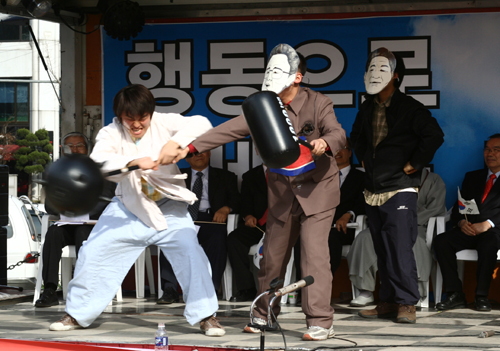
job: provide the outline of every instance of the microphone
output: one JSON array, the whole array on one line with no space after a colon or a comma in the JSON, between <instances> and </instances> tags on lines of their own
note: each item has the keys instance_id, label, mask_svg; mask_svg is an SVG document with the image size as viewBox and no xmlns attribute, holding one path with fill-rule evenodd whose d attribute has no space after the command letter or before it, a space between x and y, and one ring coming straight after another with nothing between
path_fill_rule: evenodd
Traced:
<instances>
[{"instance_id":1,"label":"microphone","mask_svg":"<svg viewBox=\"0 0 500 351\"><path fill-rule=\"evenodd\" d=\"M314 277L310 276L305 277L305 278L287 286L277 290L275 294L277 297L282 296L299 289L310 285L314 283Z\"/></svg>"},{"instance_id":2,"label":"microphone","mask_svg":"<svg viewBox=\"0 0 500 351\"><path fill-rule=\"evenodd\" d=\"M495 335L495 331L491 330L487 331L484 331L479 334L479 338L485 338L490 337L494 335Z\"/></svg>"}]
</instances>

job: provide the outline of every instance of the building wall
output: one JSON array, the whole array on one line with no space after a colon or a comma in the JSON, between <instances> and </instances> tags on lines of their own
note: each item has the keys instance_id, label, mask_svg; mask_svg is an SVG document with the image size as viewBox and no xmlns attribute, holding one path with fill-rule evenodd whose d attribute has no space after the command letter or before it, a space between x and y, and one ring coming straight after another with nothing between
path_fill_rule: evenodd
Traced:
<instances>
[{"instance_id":1,"label":"building wall","mask_svg":"<svg viewBox=\"0 0 500 351\"><path fill-rule=\"evenodd\" d=\"M0 77L5 78L32 78L32 49L29 42L0 42Z\"/></svg>"},{"instance_id":2,"label":"building wall","mask_svg":"<svg viewBox=\"0 0 500 351\"><path fill-rule=\"evenodd\" d=\"M43 128L47 130L52 134L55 141L56 158L57 156L61 105L59 101L60 92L61 64L60 25L57 23L33 19L29 22L39 46L39 52L31 35L30 41L16 42L0 42L0 79L26 79L30 84L30 115L28 128L34 132ZM40 186L33 186L33 201L40 201Z\"/></svg>"}]
</instances>

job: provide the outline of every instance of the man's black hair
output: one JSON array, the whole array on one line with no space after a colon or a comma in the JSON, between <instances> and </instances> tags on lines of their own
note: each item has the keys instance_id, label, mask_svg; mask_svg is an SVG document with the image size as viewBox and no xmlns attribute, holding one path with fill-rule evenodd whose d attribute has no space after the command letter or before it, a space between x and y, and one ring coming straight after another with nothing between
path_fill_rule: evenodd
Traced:
<instances>
[{"instance_id":1,"label":"man's black hair","mask_svg":"<svg viewBox=\"0 0 500 351\"><path fill-rule=\"evenodd\" d=\"M488 141L492 139L498 139L496 138L500 139L500 133L496 133L488 137L487 141L488 139Z\"/></svg>"},{"instance_id":2,"label":"man's black hair","mask_svg":"<svg viewBox=\"0 0 500 351\"><path fill-rule=\"evenodd\" d=\"M297 52L297 53L299 57L300 62L298 67L298 71L302 74L303 77L306 74L307 70L307 62L305 58L301 53Z\"/></svg>"}]
</instances>

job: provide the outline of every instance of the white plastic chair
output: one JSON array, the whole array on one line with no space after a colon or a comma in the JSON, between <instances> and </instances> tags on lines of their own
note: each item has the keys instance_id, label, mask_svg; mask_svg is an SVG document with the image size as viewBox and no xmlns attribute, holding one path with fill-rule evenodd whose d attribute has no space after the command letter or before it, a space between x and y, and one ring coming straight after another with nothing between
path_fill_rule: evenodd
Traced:
<instances>
[{"instance_id":1,"label":"white plastic chair","mask_svg":"<svg viewBox=\"0 0 500 351\"><path fill-rule=\"evenodd\" d=\"M136 298L144 298L144 288L145 284L144 267L146 264L149 282L152 282L151 293L155 294L154 280L150 250L148 247L146 250L140 255L135 264L136 292ZM63 248L60 265L62 292L63 290L63 299L66 300L68 284L72 277L72 272L74 263L76 260L76 253L74 245L69 245ZM39 299L41 291L42 280L42 267L43 263L42 256L44 242L46 233L48 229L50 222L58 219L57 216L47 215L42 216L42 223L41 232L42 236L41 241L41 247L39 261L39 268L36 281L33 304ZM117 302L122 302L122 290L120 286L116 294L116 298Z\"/></svg>"},{"instance_id":2,"label":"white plastic chair","mask_svg":"<svg viewBox=\"0 0 500 351\"><path fill-rule=\"evenodd\" d=\"M349 228L355 228L355 233L354 237L355 237L363 230L367 228L367 219L366 215L358 215L355 222L353 223L348 223L347 226ZM342 258L346 258L350 250L351 246L352 245L343 245L342 250ZM353 298L357 297L359 294L359 290L351 283L352 292ZM334 223L333 227L337 226Z\"/></svg>"},{"instance_id":3,"label":"white plastic chair","mask_svg":"<svg viewBox=\"0 0 500 351\"><path fill-rule=\"evenodd\" d=\"M227 258L225 271L224 272L222 281L222 285L223 299L227 300L229 301L232 295L232 286L233 282L232 277L232 268L230 263L229 258ZM237 228L239 218L239 214L229 214L227 220L227 233L228 235Z\"/></svg>"},{"instance_id":4,"label":"white plastic chair","mask_svg":"<svg viewBox=\"0 0 500 351\"><path fill-rule=\"evenodd\" d=\"M431 250L432 246L433 239L435 234L438 235L443 232L444 232L445 228L445 216L439 216L437 217L431 217L428 222L426 236L426 244L429 250ZM427 308L429 307L429 285L431 278L430 276L426 283L426 298L420 300L420 307ZM436 288L433 289L436 291Z\"/></svg>"},{"instance_id":5,"label":"white plastic chair","mask_svg":"<svg viewBox=\"0 0 500 351\"><path fill-rule=\"evenodd\" d=\"M136 294L136 298L145 298L145 267L148 278L150 291L151 295L156 293L154 281L155 281L152 264L151 251L149 247L148 246L141 254L138 258L135 263L135 276ZM121 288L120 291L121 294Z\"/></svg>"}]
</instances>

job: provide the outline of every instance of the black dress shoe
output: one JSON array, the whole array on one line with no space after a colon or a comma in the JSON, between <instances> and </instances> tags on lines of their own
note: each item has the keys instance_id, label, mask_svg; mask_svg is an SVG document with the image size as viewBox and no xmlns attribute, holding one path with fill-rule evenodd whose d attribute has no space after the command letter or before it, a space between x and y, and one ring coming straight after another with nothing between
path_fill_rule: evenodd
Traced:
<instances>
[{"instance_id":1,"label":"black dress shoe","mask_svg":"<svg viewBox=\"0 0 500 351\"><path fill-rule=\"evenodd\" d=\"M445 301L436 304L435 308L438 310L448 310L456 308L465 308L467 304L467 302L464 293L460 292L454 292L447 297Z\"/></svg>"},{"instance_id":2,"label":"black dress shoe","mask_svg":"<svg viewBox=\"0 0 500 351\"><path fill-rule=\"evenodd\" d=\"M173 288L169 287L170 288L165 289L161 298L157 300L157 304L171 304L175 302L179 302L179 294Z\"/></svg>"},{"instance_id":3,"label":"black dress shoe","mask_svg":"<svg viewBox=\"0 0 500 351\"><path fill-rule=\"evenodd\" d=\"M487 297L480 296L476 296L475 301L475 309L478 311L491 311L492 308L490 303Z\"/></svg>"},{"instance_id":4,"label":"black dress shoe","mask_svg":"<svg viewBox=\"0 0 500 351\"><path fill-rule=\"evenodd\" d=\"M44 290L41 296L35 303L35 307L48 307L55 306L59 304L58 296L56 291L52 289L44 289Z\"/></svg>"},{"instance_id":5,"label":"black dress shoe","mask_svg":"<svg viewBox=\"0 0 500 351\"><path fill-rule=\"evenodd\" d=\"M244 290L231 297L229 301L232 302L239 302L252 301L255 299L256 295L256 290L252 289L248 289L250 290Z\"/></svg>"}]
</instances>

